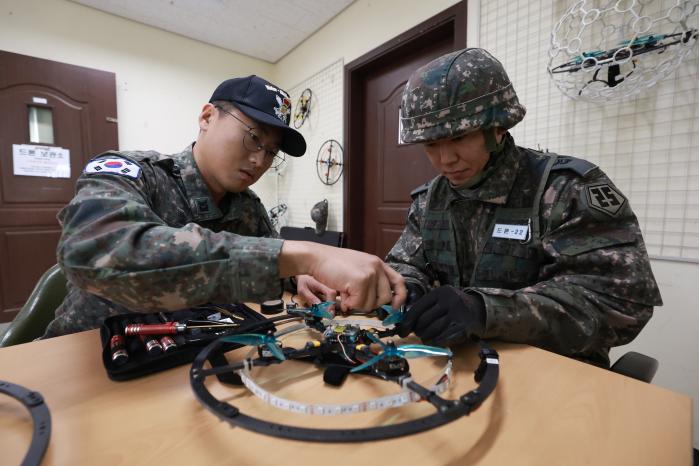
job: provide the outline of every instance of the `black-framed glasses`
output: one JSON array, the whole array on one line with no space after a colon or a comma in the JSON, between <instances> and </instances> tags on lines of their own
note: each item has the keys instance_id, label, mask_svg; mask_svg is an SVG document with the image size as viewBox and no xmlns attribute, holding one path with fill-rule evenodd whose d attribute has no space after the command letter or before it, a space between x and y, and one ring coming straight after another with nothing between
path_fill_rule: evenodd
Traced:
<instances>
[{"instance_id":1,"label":"black-framed glasses","mask_svg":"<svg viewBox=\"0 0 699 466\"><path fill-rule=\"evenodd\" d=\"M243 143L245 149L253 153L264 151L265 156L271 161L273 161L279 157L279 148L271 148L263 145L258 135L253 131L255 128L249 126L231 112L217 105L216 108L231 116L244 126L247 131L244 136Z\"/></svg>"}]
</instances>

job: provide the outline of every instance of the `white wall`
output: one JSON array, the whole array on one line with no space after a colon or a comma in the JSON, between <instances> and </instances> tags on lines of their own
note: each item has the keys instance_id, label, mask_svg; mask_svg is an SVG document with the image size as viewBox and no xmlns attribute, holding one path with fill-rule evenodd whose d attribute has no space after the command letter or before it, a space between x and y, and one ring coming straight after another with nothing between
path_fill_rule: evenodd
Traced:
<instances>
[{"instance_id":1,"label":"white wall","mask_svg":"<svg viewBox=\"0 0 699 466\"><path fill-rule=\"evenodd\" d=\"M511 131L518 144L535 148L539 145L552 151L585 158L600 165L628 197L640 221L651 255L698 257L699 253L690 241L678 241L680 230L696 231L695 225L699 227L699 205L695 205L693 193L699 183L696 170L699 165L699 46L682 64L677 72L636 97L620 103L610 102L603 105L574 101L564 96L551 82L546 71L550 33L557 20L573 2L566 0L470 0L480 4L480 15L470 18L469 26L479 18L479 44L502 62L520 99L527 109L526 118ZM636 350L660 360L660 368L653 383L694 397L694 424L699 424L699 342L695 334L699 326L699 314L696 310L696 288L699 281L699 263L653 260L652 265L664 302L641 334L631 344L612 350L612 360L629 350ZM699 449L699 429L694 430L694 446Z\"/></svg>"},{"instance_id":2,"label":"white wall","mask_svg":"<svg viewBox=\"0 0 699 466\"><path fill-rule=\"evenodd\" d=\"M275 68L275 80L283 87L292 87L335 61L342 59L344 63L348 63L458 2L460 0L357 0L278 62Z\"/></svg>"},{"instance_id":3,"label":"white wall","mask_svg":"<svg viewBox=\"0 0 699 466\"><path fill-rule=\"evenodd\" d=\"M167 153L179 151L196 138L198 112L220 82L231 77L256 74L270 79L275 70L271 64L112 15L65 0L1 0L0 5L0 49L46 59L113 72L116 76L119 126L119 147L125 150L155 150ZM276 190L267 178L254 187L268 206L274 202Z\"/></svg>"},{"instance_id":4,"label":"white wall","mask_svg":"<svg viewBox=\"0 0 699 466\"><path fill-rule=\"evenodd\" d=\"M307 154L299 158L288 157L286 166L278 175L270 172L268 176L278 176L277 195L279 201L287 204L286 224L299 227L311 226L315 225L310 216L310 211L314 204L324 199L328 200L328 219L327 230L342 231L343 176L333 185L324 185L317 176L318 168L316 161L319 151L327 141L334 139L343 145L343 61L339 60L308 77L294 87L286 87L295 105L305 88L312 89L311 110L306 121L299 129L307 143Z\"/></svg>"},{"instance_id":5,"label":"white wall","mask_svg":"<svg viewBox=\"0 0 699 466\"><path fill-rule=\"evenodd\" d=\"M458 0L357 0L276 64L274 80L281 86L291 91L294 105L303 88L310 86L317 97L312 121L300 128L309 143L307 154L301 159L293 160L279 179L278 196L281 202L286 202L289 208L287 224L298 227L311 226L310 209L314 203L325 198L329 199L329 229L343 230L343 176L337 184L329 187L321 183L316 174L315 160L322 143L329 139L335 139L344 145L343 136L343 65L348 63L458 2Z\"/></svg>"}]
</instances>

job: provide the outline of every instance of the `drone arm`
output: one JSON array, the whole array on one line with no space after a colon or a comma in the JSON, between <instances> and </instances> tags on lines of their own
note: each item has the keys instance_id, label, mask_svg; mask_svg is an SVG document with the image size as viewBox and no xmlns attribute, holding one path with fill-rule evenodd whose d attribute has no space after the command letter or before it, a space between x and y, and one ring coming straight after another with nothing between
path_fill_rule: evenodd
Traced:
<instances>
[{"instance_id":1,"label":"drone arm","mask_svg":"<svg viewBox=\"0 0 699 466\"><path fill-rule=\"evenodd\" d=\"M423 399L429 402L440 411L444 411L449 409L453 406L453 402L443 399L435 392L424 387L416 382L412 378L408 378L401 382L404 387L409 389L420 396Z\"/></svg>"}]
</instances>

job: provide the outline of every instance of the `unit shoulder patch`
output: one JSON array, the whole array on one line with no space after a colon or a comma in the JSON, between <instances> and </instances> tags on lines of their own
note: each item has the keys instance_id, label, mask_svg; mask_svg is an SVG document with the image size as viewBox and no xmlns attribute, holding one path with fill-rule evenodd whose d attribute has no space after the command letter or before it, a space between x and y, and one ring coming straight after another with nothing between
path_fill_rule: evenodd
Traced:
<instances>
[{"instance_id":1,"label":"unit shoulder patch","mask_svg":"<svg viewBox=\"0 0 699 466\"><path fill-rule=\"evenodd\" d=\"M109 156L90 161L84 169L84 174L112 174L127 177L134 179L139 179L141 172L141 167L136 163L128 159L116 156Z\"/></svg>"},{"instance_id":2,"label":"unit shoulder patch","mask_svg":"<svg viewBox=\"0 0 699 466\"><path fill-rule=\"evenodd\" d=\"M627 201L625 197L616 188L607 183L588 185L585 190L589 206L596 210L611 216L616 216L623 208Z\"/></svg>"}]
</instances>

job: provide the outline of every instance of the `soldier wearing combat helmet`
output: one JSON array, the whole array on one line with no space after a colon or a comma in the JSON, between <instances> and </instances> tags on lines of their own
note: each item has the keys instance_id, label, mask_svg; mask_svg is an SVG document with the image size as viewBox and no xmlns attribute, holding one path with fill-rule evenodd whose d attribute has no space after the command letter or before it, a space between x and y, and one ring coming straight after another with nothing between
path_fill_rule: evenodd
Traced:
<instances>
[{"instance_id":1,"label":"soldier wearing combat helmet","mask_svg":"<svg viewBox=\"0 0 699 466\"><path fill-rule=\"evenodd\" d=\"M386 262L405 277L408 288L408 311L399 331L402 337L413 331L427 343L452 344L473 336L525 343L607 367L609 347L631 342L650 318L654 307L662 304L636 217L624 195L596 165L581 159L517 147L507 130L523 119L525 112L502 65L484 49L469 48L444 55L414 72L404 89L400 119L402 143L420 143L440 175L412 193L413 201L404 232L387 256Z\"/></svg>"}]
</instances>

